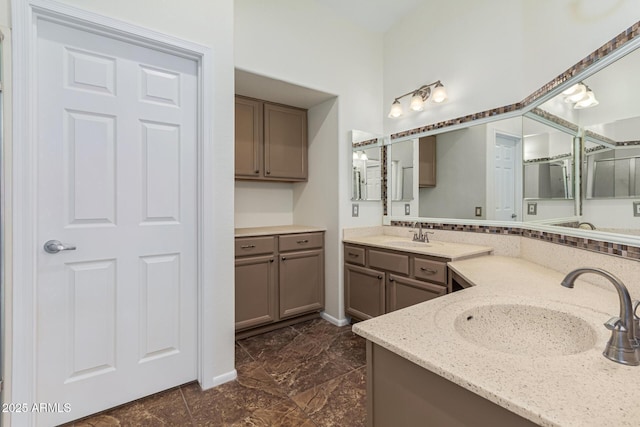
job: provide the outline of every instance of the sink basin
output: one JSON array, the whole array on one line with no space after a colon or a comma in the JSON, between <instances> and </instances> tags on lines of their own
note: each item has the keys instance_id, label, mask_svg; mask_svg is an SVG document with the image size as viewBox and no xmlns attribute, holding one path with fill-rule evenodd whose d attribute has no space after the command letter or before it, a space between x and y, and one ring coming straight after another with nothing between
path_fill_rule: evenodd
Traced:
<instances>
[{"instance_id":1,"label":"sink basin","mask_svg":"<svg viewBox=\"0 0 640 427\"><path fill-rule=\"evenodd\" d=\"M535 357L547 357L569 355L584 352L594 347L597 339L597 333L590 324L579 317L560 311L532 305L506 304L492 304L474 307L462 313L455 319L454 326L457 333L468 341L485 348L505 353Z\"/></svg>"},{"instance_id":2,"label":"sink basin","mask_svg":"<svg viewBox=\"0 0 640 427\"><path fill-rule=\"evenodd\" d=\"M430 243L414 241L407 240L404 240L400 241L391 241L386 243L389 245L403 247L425 248L431 247Z\"/></svg>"}]
</instances>

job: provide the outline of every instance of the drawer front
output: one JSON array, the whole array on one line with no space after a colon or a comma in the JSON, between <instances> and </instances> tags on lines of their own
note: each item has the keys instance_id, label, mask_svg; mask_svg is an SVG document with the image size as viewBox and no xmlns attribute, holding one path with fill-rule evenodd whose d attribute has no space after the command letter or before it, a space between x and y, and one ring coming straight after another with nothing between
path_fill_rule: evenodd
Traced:
<instances>
[{"instance_id":1,"label":"drawer front","mask_svg":"<svg viewBox=\"0 0 640 427\"><path fill-rule=\"evenodd\" d=\"M284 251L301 250L313 248L323 248L323 233L304 233L302 234L297 234L283 235L279 236L279 251Z\"/></svg>"},{"instance_id":2,"label":"drawer front","mask_svg":"<svg viewBox=\"0 0 640 427\"><path fill-rule=\"evenodd\" d=\"M238 257L262 254L270 254L275 252L275 236L267 236L263 237L235 238L235 256Z\"/></svg>"},{"instance_id":3,"label":"drawer front","mask_svg":"<svg viewBox=\"0 0 640 427\"><path fill-rule=\"evenodd\" d=\"M344 250L344 256L345 262L352 264L364 266L365 264L365 252L364 248L355 247L353 246L349 246L345 245Z\"/></svg>"},{"instance_id":4,"label":"drawer front","mask_svg":"<svg viewBox=\"0 0 640 427\"><path fill-rule=\"evenodd\" d=\"M372 249L369 249L369 266L372 268L377 268L390 271L409 275L409 256L407 255L385 252Z\"/></svg>"},{"instance_id":5,"label":"drawer front","mask_svg":"<svg viewBox=\"0 0 640 427\"><path fill-rule=\"evenodd\" d=\"M447 283L446 270L446 263L425 259L415 258L414 267L414 276L419 279L426 280L431 282L445 284Z\"/></svg>"}]
</instances>

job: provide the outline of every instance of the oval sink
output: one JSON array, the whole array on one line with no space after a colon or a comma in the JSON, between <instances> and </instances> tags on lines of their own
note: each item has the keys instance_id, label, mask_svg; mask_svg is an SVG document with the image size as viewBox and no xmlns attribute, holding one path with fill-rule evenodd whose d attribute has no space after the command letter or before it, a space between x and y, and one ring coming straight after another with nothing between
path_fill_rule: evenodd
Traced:
<instances>
[{"instance_id":1,"label":"oval sink","mask_svg":"<svg viewBox=\"0 0 640 427\"><path fill-rule=\"evenodd\" d=\"M597 334L590 324L577 316L559 311L531 305L505 304L477 306L462 313L456 318L454 326L457 333L467 340L477 345L488 349L511 354L538 357L544 357L568 355L580 353L593 348L597 339Z\"/></svg>"},{"instance_id":2,"label":"oval sink","mask_svg":"<svg viewBox=\"0 0 640 427\"><path fill-rule=\"evenodd\" d=\"M431 247L430 243L414 241L389 241L391 242L386 242L386 244L394 246L404 247L408 247L423 248Z\"/></svg>"}]
</instances>

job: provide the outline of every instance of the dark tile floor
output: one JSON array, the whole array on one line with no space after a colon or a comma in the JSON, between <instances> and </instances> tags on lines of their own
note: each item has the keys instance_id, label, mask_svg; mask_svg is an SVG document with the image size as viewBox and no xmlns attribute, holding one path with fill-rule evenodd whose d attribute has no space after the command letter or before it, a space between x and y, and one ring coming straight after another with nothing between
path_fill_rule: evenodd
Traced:
<instances>
[{"instance_id":1,"label":"dark tile floor","mask_svg":"<svg viewBox=\"0 0 640 427\"><path fill-rule=\"evenodd\" d=\"M238 341L235 345L237 380L202 392L197 383L190 383L69 424L66 427L155 426L269 426L318 427L330 426L356 427L365 425L365 341L352 333L350 326L339 328L323 320L317 319Z\"/></svg>"}]
</instances>

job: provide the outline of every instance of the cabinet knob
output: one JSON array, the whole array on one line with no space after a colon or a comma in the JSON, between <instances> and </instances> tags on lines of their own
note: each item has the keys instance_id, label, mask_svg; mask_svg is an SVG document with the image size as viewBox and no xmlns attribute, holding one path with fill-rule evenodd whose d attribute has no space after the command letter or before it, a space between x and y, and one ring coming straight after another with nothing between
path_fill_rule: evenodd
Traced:
<instances>
[{"instance_id":1,"label":"cabinet knob","mask_svg":"<svg viewBox=\"0 0 640 427\"><path fill-rule=\"evenodd\" d=\"M283 262L284 261L286 260L286 257L283 257L281 258Z\"/></svg>"},{"instance_id":2,"label":"cabinet knob","mask_svg":"<svg viewBox=\"0 0 640 427\"><path fill-rule=\"evenodd\" d=\"M435 270L430 269L423 267L421 267L420 270L427 273L431 274L435 274L438 272Z\"/></svg>"},{"instance_id":3,"label":"cabinet knob","mask_svg":"<svg viewBox=\"0 0 640 427\"><path fill-rule=\"evenodd\" d=\"M270 263L273 263L274 261L273 257L272 259L269 260Z\"/></svg>"},{"instance_id":4,"label":"cabinet knob","mask_svg":"<svg viewBox=\"0 0 640 427\"><path fill-rule=\"evenodd\" d=\"M296 242L299 244L305 244L309 242L306 238L305 240L300 240Z\"/></svg>"},{"instance_id":5,"label":"cabinet knob","mask_svg":"<svg viewBox=\"0 0 640 427\"><path fill-rule=\"evenodd\" d=\"M259 170L255 170L254 172L255 174L259 174Z\"/></svg>"},{"instance_id":6,"label":"cabinet knob","mask_svg":"<svg viewBox=\"0 0 640 427\"><path fill-rule=\"evenodd\" d=\"M378 279L382 279L383 277L380 275L377 276Z\"/></svg>"},{"instance_id":7,"label":"cabinet knob","mask_svg":"<svg viewBox=\"0 0 640 427\"><path fill-rule=\"evenodd\" d=\"M270 175L271 172L270 171L266 171L266 174Z\"/></svg>"},{"instance_id":8,"label":"cabinet knob","mask_svg":"<svg viewBox=\"0 0 640 427\"><path fill-rule=\"evenodd\" d=\"M392 278L389 278L390 283L391 282L394 282L396 280Z\"/></svg>"}]
</instances>

